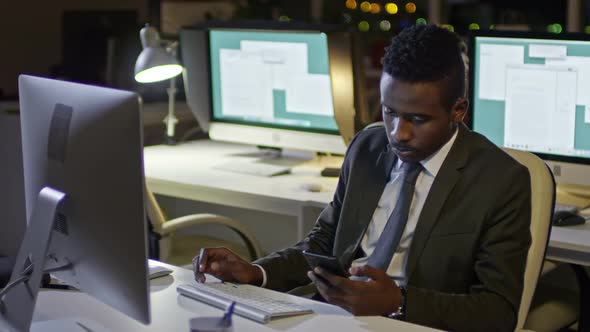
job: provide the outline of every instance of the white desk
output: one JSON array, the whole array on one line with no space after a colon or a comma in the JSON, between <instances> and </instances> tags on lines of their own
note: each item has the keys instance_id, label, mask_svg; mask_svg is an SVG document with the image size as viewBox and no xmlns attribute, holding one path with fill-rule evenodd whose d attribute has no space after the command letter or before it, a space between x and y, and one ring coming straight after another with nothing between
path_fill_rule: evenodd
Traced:
<instances>
[{"instance_id":1,"label":"white desk","mask_svg":"<svg viewBox=\"0 0 590 332\"><path fill-rule=\"evenodd\" d=\"M586 222L586 224L566 227L553 227L551 233L549 245L547 250L546 257L553 260L581 265L584 266L590 266L590 222Z\"/></svg>"},{"instance_id":2,"label":"white desk","mask_svg":"<svg viewBox=\"0 0 590 332\"><path fill-rule=\"evenodd\" d=\"M319 163L313 163L293 168L293 174L269 177L239 174L215 169L215 165L233 161L237 163L257 159L255 148L247 145L200 140L174 146L159 146L147 147L144 151L146 180L150 189L155 193L180 198L294 216L298 219L297 240L302 239L315 221L317 215L308 213L307 207L322 208L331 201L337 182L335 178L319 177L319 170L326 165ZM547 254L547 258L590 267L590 221L584 225L568 227L553 227ZM324 188L322 192L317 193L309 192L301 188L302 183L320 183ZM334 164L334 159L326 162Z\"/></svg>"},{"instance_id":3,"label":"white desk","mask_svg":"<svg viewBox=\"0 0 590 332\"><path fill-rule=\"evenodd\" d=\"M308 212L307 208L323 208L331 201L337 182L336 178L320 177L319 172L324 167L342 163L342 158L328 158L299 166L293 168L292 174L269 177L242 174L215 169L216 165L232 162L236 163L253 161L259 159L260 155L255 147L246 145L200 140L174 146L152 146L144 149L145 173L148 186L154 193L191 200L274 213L296 217L298 222L297 239L302 239L315 222L318 214ZM321 192L308 192L301 187L305 183L320 183L323 188Z\"/></svg>"},{"instance_id":4,"label":"white desk","mask_svg":"<svg viewBox=\"0 0 590 332\"><path fill-rule=\"evenodd\" d=\"M551 231L550 241L547 249L546 258L562 262L569 263L575 274L578 281L578 285L580 296L580 309L578 327L578 331L590 331L590 318L587 314L590 309L590 278L585 267L590 267L590 222L586 222L585 224L581 225L562 227L553 227ZM587 218L590 213L588 208L580 213Z\"/></svg>"},{"instance_id":5,"label":"white desk","mask_svg":"<svg viewBox=\"0 0 590 332\"><path fill-rule=\"evenodd\" d=\"M124 331L129 332L138 331L189 331L189 319L199 316L221 316L223 311L178 294L175 288L180 284L194 282L192 271L163 264L174 270L172 275L152 280L150 290L152 322L148 327L97 301L86 294L74 291L66 291L44 290L40 292L35 310L34 319L38 324L51 319L69 319L82 318L112 331ZM305 305L311 306L315 313L306 315L274 320L265 325L234 315L233 320L234 331L376 331L407 331L411 332L432 331L436 330L416 325L376 316L366 317L355 317L338 307L284 294Z\"/></svg>"},{"instance_id":6,"label":"white desk","mask_svg":"<svg viewBox=\"0 0 590 332\"><path fill-rule=\"evenodd\" d=\"M257 158L247 154L256 152L255 148L243 145L215 142L203 140L175 146L154 146L145 149L145 164L147 184L156 193L186 199L294 216L298 219L297 240L302 239L315 220L317 214L307 212L309 207L322 208L331 201L336 184L336 179L319 177L319 171L322 166L317 164L294 168L294 174L266 178L233 173L214 169L215 165L231 161L237 162L253 160ZM580 278L586 278L578 266L590 266L590 221L583 226L553 227L547 252L547 258L572 264L580 274ZM301 188L301 184L307 182L322 183L325 191L318 193L307 192ZM586 300L590 297L581 296Z\"/></svg>"}]
</instances>

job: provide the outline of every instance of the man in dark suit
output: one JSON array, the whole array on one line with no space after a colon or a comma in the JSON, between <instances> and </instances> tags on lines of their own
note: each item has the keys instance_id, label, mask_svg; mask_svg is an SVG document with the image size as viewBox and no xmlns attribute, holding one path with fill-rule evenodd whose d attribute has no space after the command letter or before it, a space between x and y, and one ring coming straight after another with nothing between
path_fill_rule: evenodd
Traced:
<instances>
[{"instance_id":1,"label":"man in dark suit","mask_svg":"<svg viewBox=\"0 0 590 332\"><path fill-rule=\"evenodd\" d=\"M465 70L461 57L458 37L447 30L434 26L415 26L402 31L386 50L380 87L384 125L363 130L351 141L333 200L322 212L315 226L304 240L293 247L274 253L251 264L244 261L226 249L206 249L195 277L203 282L203 271L221 278L284 291L313 281L324 299L357 315L379 315L401 317L411 322L452 331L511 331L515 326L522 292L524 271L530 241L530 178L527 170L484 137L467 129L462 122L468 107L465 95ZM340 262L349 269L352 278L335 276L320 268L310 271L301 250L339 257ZM393 242L394 247L384 266L374 264L382 249ZM411 180L410 205L402 215L397 210L406 195L405 187ZM403 222L399 240L390 240L390 228ZM409 168L417 170L418 176L409 181Z\"/></svg>"}]
</instances>

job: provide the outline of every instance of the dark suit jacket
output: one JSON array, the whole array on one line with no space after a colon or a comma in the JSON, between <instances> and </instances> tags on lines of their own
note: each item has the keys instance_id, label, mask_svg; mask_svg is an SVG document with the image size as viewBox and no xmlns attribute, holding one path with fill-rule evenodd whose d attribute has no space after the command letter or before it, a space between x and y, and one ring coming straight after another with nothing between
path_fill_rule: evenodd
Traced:
<instances>
[{"instance_id":1,"label":"dark suit jacket","mask_svg":"<svg viewBox=\"0 0 590 332\"><path fill-rule=\"evenodd\" d=\"M529 171L485 138L461 125L456 139L433 183L419 218L410 249L406 267L406 274L408 282L406 316L407 321L442 329L457 331L509 331L514 329L522 291L525 264L530 241L530 180ZM338 257L344 266L349 266L359 254L360 243L388 179L396 157L390 149L383 126L361 131L351 142L344 161L341 174L333 200L320 215L315 226L304 240L293 247L272 254L257 261L267 272L267 287L284 291L310 282L306 275L309 268L300 250L306 250Z\"/></svg>"}]
</instances>

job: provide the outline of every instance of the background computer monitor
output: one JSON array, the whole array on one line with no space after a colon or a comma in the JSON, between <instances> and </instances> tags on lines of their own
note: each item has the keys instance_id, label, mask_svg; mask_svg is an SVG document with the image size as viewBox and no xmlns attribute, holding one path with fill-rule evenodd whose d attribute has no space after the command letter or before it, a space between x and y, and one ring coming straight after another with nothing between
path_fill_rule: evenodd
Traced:
<instances>
[{"instance_id":1,"label":"background computer monitor","mask_svg":"<svg viewBox=\"0 0 590 332\"><path fill-rule=\"evenodd\" d=\"M483 134L499 146L529 151L539 155L549 164L559 185L574 185L581 196L585 195L584 187L590 187L590 92L590 36L566 34L547 34L492 31L481 32L472 35L470 46L470 93L472 112L472 125L474 130Z\"/></svg>"},{"instance_id":2,"label":"background computer monitor","mask_svg":"<svg viewBox=\"0 0 590 332\"><path fill-rule=\"evenodd\" d=\"M0 256L11 257L13 260L19 249L26 225L26 220L24 190L24 184L22 166L22 159L19 116L17 112L7 112L0 104L0 161L0 206ZM17 109L16 104L14 109Z\"/></svg>"},{"instance_id":3,"label":"background computer monitor","mask_svg":"<svg viewBox=\"0 0 590 332\"><path fill-rule=\"evenodd\" d=\"M36 233L37 199L41 190L48 187L66 194L65 200L58 210L50 237L45 268L52 269L66 267L53 273L56 277L141 322L150 323L146 233L146 219L144 211L142 139L138 97L135 93L22 75L19 79L19 85L26 208L29 224L19 257L28 249L29 232Z\"/></svg>"},{"instance_id":4,"label":"background computer monitor","mask_svg":"<svg viewBox=\"0 0 590 332\"><path fill-rule=\"evenodd\" d=\"M222 25L182 29L180 36L182 59L186 69L184 77L187 101L201 125L209 134L211 139L290 149L338 153L345 153L346 144L355 133L354 120L356 110L362 107L361 99L354 87L353 34L330 27L315 26L279 25L275 26L226 24Z\"/></svg>"}]
</instances>

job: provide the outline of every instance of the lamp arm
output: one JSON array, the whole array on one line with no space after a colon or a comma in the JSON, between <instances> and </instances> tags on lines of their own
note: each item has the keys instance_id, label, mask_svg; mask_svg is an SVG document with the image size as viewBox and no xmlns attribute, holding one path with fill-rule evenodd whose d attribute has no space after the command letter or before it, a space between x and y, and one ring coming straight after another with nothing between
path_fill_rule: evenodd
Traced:
<instances>
[{"instance_id":1,"label":"lamp arm","mask_svg":"<svg viewBox=\"0 0 590 332\"><path fill-rule=\"evenodd\" d=\"M174 140L175 132L175 127L178 121L174 113L175 103L175 95L177 90L176 87L176 77L170 78L170 86L167 90L169 102L168 105L168 114L164 120L164 122L166 125L166 133L167 139L171 144Z\"/></svg>"}]
</instances>

